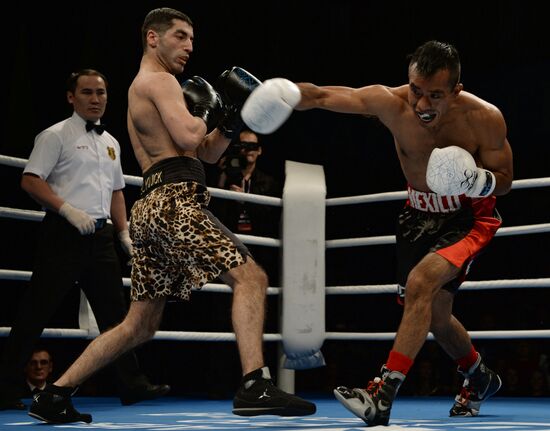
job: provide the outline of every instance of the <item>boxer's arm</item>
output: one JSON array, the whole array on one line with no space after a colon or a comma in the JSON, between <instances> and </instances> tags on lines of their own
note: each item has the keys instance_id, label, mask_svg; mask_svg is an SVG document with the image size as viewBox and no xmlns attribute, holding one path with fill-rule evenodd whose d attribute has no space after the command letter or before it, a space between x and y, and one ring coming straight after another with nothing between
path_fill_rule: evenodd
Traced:
<instances>
[{"instance_id":1,"label":"boxer's arm","mask_svg":"<svg viewBox=\"0 0 550 431\"><path fill-rule=\"evenodd\" d=\"M158 73L152 78L148 88L150 99L152 100L159 112L163 122L175 144L185 151L195 151L203 140L207 129L205 122L200 118L192 115L186 105L180 84L174 76L168 73Z\"/></svg>"},{"instance_id":2,"label":"boxer's arm","mask_svg":"<svg viewBox=\"0 0 550 431\"><path fill-rule=\"evenodd\" d=\"M206 80L199 76L194 76L184 82L181 87L187 107L193 116L201 118L205 123L207 127L207 134L211 132L215 128L218 123L222 113L223 106L220 95L217 92Z\"/></svg>"},{"instance_id":3,"label":"boxer's arm","mask_svg":"<svg viewBox=\"0 0 550 431\"><path fill-rule=\"evenodd\" d=\"M207 163L216 163L225 151L231 141L230 139L225 136L219 129L213 129L215 130L206 136L206 137L197 149L197 154L198 158Z\"/></svg>"},{"instance_id":4,"label":"boxer's arm","mask_svg":"<svg viewBox=\"0 0 550 431\"><path fill-rule=\"evenodd\" d=\"M377 116L386 125L390 124L403 109L406 103L400 94L404 87L391 88L380 85L374 85L356 89L348 87L328 86L321 87L308 83L295 84L283 78L273 78L266 81L254 90L245 103L241 112L243 120L252 130L264 134L272 133L280 127L292 113L293 109L303 110L317 108L343 113Z\"/></svg>"},{"instance_id":5,"label":"boxer's arm","mask_svg":"<svg viewBox=\"0 0 550 431\"><path fill-rule=\"evenodd\" d=\"M498 195L503 195L509 192L511 188L513 179L513 157L511 147L506 137L507 131L505 122L503 117L499 110L494 108L482 126L483 130L487 131L488 135L479 147L477 156L483 168L492 172L495 176L496 184L493 194Z\"/></svg>"},{"instance_id":6,"label":"boxer's arm","mask_svg":"<svg viewBox=\"0 0 550 431\"><path fill-rule=\"evenodd\" d=\"M301 100L295 108L297 110L304 110L317 108L342 113L369 115L381 117L390 112L395 105L395 100L396 96L392 88L381 85L373 85L360 88L355 88L340 86L324 86L320 87L310 83L297 83L301 93Z\"/></svg>"}]
</instances>

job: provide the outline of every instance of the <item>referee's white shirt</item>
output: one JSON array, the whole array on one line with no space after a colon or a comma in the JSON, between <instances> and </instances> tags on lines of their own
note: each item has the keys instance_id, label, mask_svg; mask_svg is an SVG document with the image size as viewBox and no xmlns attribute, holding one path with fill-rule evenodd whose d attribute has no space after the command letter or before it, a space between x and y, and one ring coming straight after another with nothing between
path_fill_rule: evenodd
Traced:
<instances>
[{"instance_id":1,"label":"referee's white shirt","mask_svg":"<svg viewBox=\"0 0 550 431\"><path fill-rule=\"evenodd\" d=\"M86 122L75 111L71 117L46 129L36 136L33 150L23 172L35 174L47 182L55 193L71 205L84 211L94 219L110 218L110 209L113 190L121 190L125 185L120 160L120 147L118 141L106 131L100 135L94 130L86 132Z\"/></svg>"}]
</instances>

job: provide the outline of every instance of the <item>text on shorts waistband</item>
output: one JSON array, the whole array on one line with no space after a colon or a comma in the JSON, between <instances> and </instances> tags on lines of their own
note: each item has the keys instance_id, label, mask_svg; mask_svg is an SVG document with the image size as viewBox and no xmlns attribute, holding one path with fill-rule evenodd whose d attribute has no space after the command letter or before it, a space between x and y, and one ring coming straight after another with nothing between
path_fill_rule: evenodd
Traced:
<instances>
[{"instance_id":1,"label":"text on shorts waistband","mask_svg":"<svg viewBox=\"0 0 550 431\"><path fill-rule=\"evenodd\" d=\"M463 195L457 196L447 196L441 195L431 192L424 192L413 189L408 185L408 197L407 204L412 207L421 211L436 213L445 213L457 211L462 207L465 201L470 199Z\"/></svg>"},{"instance_id":2,"label":"text on shorts waistband","mask_svg":"<svg viewBox=\"0 0 550 431\"><path fill-rule=\"evenodd\" d=\"M183 182L195 182L201 185L206 189L206 182L204 168L202 164L199 160L189 157L182 156L178 157L173 157L162 160L158 162L148 169L143 175L143 182L140 197L144 197L153 190L164 184Z\"/></svg>"}]
</instances>

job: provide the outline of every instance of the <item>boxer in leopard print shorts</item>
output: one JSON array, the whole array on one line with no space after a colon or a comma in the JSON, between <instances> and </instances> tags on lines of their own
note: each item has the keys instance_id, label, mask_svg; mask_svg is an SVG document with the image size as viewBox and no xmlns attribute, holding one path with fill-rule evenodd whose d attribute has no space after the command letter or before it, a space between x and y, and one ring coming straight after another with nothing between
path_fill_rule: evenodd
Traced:
<instances>
[{"instance_id":1,"label":"boxer in leopard print shorts","mask_svg":"<svg viewBox=\"0 0 550 431\"><path fill-rule=\"evenodd\" d=\"M233 402L233 413L242 416L270 415L293 416L315 414L315 404L283 391L274 385L264 359L262 347L266 297L268 282L265 272L255 263L242 243L223 226L206 208L209 199L201 162L216 163L242 127L241 110L246 99L262 83L243 69L234 67L220 74L216 90L201 77L195 76L180 84L175 75L182 72L193 50L193 24L187 15L170 8L159 8L148 12L142 27L143 55L139 71L128 91L128 132L133 149L144 176L142 195L132 209L130 230L135 252L133 256L131 306L123 322L96 338L62 376L35 398L29 412L32 417L49 423L92 422L92 415L79 413L72 404L71 397L76 387L98 370L132 348L152 338L159 327L167 299L170 295L189 300L191 288L198 288L217 277L232 288L233 296L231 316L242 366L242 380ZM121 208L119 216L125 216L125 208Z\"/></svg>"},{"instance_id":2,"label":"boxer in leopard print shorts","mask_svg":"<svg viewBox=\"0 0 550 431\"><path fill-rule=\"evenodd\" d=\"M199 288L230 269L243 264L249 252L245 245L232 233L206 208L210 199L210 195L206 188L203 166L197 159L186 157L174 157L162 161L156 164L145 173L141 197L133 206L130 225L134 248L134 257L132 263L132 282L131 297L134 302L142 299L169 296L189 300L192 287Z\"/></svg>"}]
</instances>

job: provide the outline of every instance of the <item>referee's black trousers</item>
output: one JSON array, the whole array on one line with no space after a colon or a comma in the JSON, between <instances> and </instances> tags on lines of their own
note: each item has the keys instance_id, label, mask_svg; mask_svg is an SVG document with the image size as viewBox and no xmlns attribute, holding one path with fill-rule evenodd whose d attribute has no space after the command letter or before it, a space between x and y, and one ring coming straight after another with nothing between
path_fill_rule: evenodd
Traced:
<instances>
[{"instance_id":1,"label":"referee's black trousers","mask_svg":"<svg viewBox=\"0 0 550 431\"><path fill-rule=\"evenodd\" d=\"M127 305L124 295L119 261L114 244L113 225L107 224L92 235L81 235L76 228L63 218L55 213L47 212L40 228L32 279L21 301L17 316L5 345L2 357L0 393L19 397L18 390L22 387L23 377L23 370L42 332L62 303L69 291L77 286L83 290L95 315L100 332L104 332L122 321L127 313ZM119 386L124 389L146 384L148 380L140 369L134 352L130 351L115 361Z\"/></svg>"}]
</instances>

